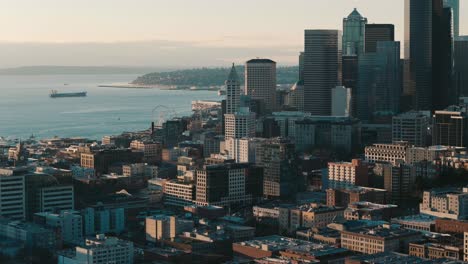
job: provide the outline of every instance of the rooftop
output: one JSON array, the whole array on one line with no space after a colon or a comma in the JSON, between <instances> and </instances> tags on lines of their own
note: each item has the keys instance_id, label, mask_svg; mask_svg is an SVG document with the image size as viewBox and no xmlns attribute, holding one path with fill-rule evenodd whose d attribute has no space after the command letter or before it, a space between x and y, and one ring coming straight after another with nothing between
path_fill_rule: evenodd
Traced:
<instances>
[{"instance_id":1,"label":"rooftop","mask_svg":"<svg viewBox=\"0 0 468 264\"><path fill-rule=\"evenodd\" d=\"M258 58L256 59L252 59L246 62L249 63L276 63L275 61L268 59L262 59Z\"/></svg>"},{"instance_id":2,"label":"rooftop","mask_svg":"<svg viewBox=\"0 0 468 264\"><path fill-rule=\"evenodd\" d=\"M275 235L271 236L259 237L252 240L242 242L234 243L243 246L250 247L258 249L265 251L277 251L296 248L298 250L310 250L308 251L315 250L318 252L325 249L327 247L334 248L327 245L320 244L314 243L307 241Z\"/></svg>"}]
</instances>

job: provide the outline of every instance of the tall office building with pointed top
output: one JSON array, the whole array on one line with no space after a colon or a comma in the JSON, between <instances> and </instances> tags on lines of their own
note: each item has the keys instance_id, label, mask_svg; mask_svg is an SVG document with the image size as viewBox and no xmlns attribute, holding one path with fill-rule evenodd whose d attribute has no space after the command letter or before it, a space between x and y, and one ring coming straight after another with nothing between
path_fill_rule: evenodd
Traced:
<instances>
[{"instance_id":1,"label":"tall office building with pointed top","mask_svg":"<svg viewBox=\"0 0 468 264\"><path fill-rule=\"evenodd\" d=\"M249 96L253 99L257 99L262 101L266 110L269 111L274 111L276 108L276 87L277 83L276 74L276 62L269 59L257 59L259 58L247 61L245 67L245 94Z\"/></svg>"},{"instance_id":2,"label":"tall office building with pointed top","mask_svg":"<svg viewBox=\"0 0 468 264\"><path fill-rule=\"evenodd\" d=\"M355 8L349 15L349 16L343 19L343 34L342 51L344 56L353 55L359 55L365 52L365 26L367 23L367 18L363 17Z\"/></svg>"},{"instance_id":3,"label":"tall office building with pointed top","mask_svg":"<svg viewBox=\"0 0 468 264\"><path fill-rule=\"evenodd\" d=\"M240 87L240 83L238 75L234 64L233 64L227 80L225 81L226 91L226 114L233 114L239 111L240 101L241 92Z\"/></svg>"},{"instance_id":4,"label":"tall office building with pointed top","mask_svg":"<svg viewBox=\"0 0 468 264\"><path fill-rule=\"evenodd\" d=\"M340 76L339 71L341 63L341 32L338 30L305 30L304 74L304 111L313 115L326 116L331 116L331 108L332 102L331 97L332 93L332 89L338 85Z\"/></svg>"}]
</instances>

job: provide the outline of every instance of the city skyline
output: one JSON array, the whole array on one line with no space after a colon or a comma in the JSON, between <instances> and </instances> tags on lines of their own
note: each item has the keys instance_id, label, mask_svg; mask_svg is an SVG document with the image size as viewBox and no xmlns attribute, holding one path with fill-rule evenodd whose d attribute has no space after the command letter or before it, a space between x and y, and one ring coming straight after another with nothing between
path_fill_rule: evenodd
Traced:
<instances>
[{"instance_id":1,"label":"city skyline","mask_svg":"<svg viewBox=\"0 0 468 264\"><path fill-rule=\"evenodd\" d=\"M194 3L182 1L153 1L141 0L132 2L124 0L112 1L112 12L109 12L110 1L93 2L89 0L71 3L54 0L47 0L40 3L28 0L23 0L10 3L0 10L0 24L4 25L0 38L0 54L3 59L0 63L0 68L30 65L67 65L146 66L173 67L183 66L222 66L232 62L242 63L253 57L267 57L277 61L279 65L297 65L297 53L303 50L303 30L308 29L342 29L342 21L355 7L371 23L386 23L395 24L396 40L403 41L404 25L404 1L382 1L358 0L352 1L332 0L337 3L330 6L329 2L296 0L285 2L268 3L268 11L262 10L265 0L258 0L256 5L249 5L244 1L219 1L205 0ZM468 24L468 17L460 16L461 35L468 35L468 29L462 25ZM460 13L467 13L468 6L461 2Z\"/></svg>"}]
</instances>

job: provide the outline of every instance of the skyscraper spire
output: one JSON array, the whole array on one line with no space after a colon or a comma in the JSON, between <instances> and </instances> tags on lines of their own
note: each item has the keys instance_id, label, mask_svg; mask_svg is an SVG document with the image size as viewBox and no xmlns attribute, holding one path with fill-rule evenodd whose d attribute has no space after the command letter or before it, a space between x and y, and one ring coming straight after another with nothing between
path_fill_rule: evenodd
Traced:
<instances>
[{"instance_id":1,"label":"skyscraper spire","mask_svg":"<svg viewBox=\"0 0 468 264\"><path fill-rule=\"evenodd\" d=\"M226 113L229 114L233 114L237 112L238 112L240 103L240 85L239 78L233 62L228 78L225 83L226 87Z\"/></svg>"}]
</instances>

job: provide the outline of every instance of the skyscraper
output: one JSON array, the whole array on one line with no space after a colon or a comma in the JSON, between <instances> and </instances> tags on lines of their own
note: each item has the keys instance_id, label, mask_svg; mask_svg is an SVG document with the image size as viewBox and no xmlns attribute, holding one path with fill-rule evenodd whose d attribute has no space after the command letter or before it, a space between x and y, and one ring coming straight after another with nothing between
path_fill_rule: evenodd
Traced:
<instances>
[{"instance_id":1,"label":"skyscraper","mask_svg":"<svg viewBox=\"0 0 468 264\"><path fill-rule=\"evenodd\" d=\"M343 55L359 55L365 52L365 26L367 23L367 18L365 18L358 12L356 8L349 14L349 16L343 19L343 36L342 49Z\"/></svg>"},{"instance_id":2,"label":"skyscraper","mask_svg":"<svg viewBox=\"0 0 468 264\"><path fill-rule=\"evenodd\" d=\"M331 91L339 82L339 74L341 55L341 35L339 30L305 30L305 37L304 72L304 111L316 115L328 116L331 115Z\"/></svg>"},{"instance_id":3,"label":"skyscraper","mask_svg":"<svg viewBox=\"0 0 468 264\"><path fill-rule=\"evenodd\" d=\"M350 116L356 116L356 112L357 104L356 100L357 96L357 92L358 70L358 55L350 55L348 56L342 56L342 85L347 88L351 89L351 111Z\"/></svg>"},{"instance_id":4,"label":"skyscraper","mask_svg":"<svg viewBox=\"0 0 468 264\"><path fill-rule=\"evenodd\" d=\"M239 79L235 68L234 64L233 64L229 75L227 80L225 81L226 89L226 114L233 114L237 112L238 112L240 103L240 95L241 95Z\"/></svg>"},{"instance_id":5,"label":"skyscraper","mask_svg":"<svg viewBox=\"0 0 468 264\"><path fill-rule=\"evenodd\" d=\"M250 112L248 108L243 107L237 112L233 114L225 114L225 138L235 138L237 139L247 137L255 137L255 113Z\"/></svg>"},{"instance_id":6,"label":"skyscraper","mask_svg":"<svg viewBox=\"0 0 468 264\"><path fill-rule=\"evenodd\" d=\"M433 87L433 98L432 102L433 110L439 110L444 109L450 105L456 103L458 95L454 89L453 80L453 24L452 9L448 7L443 9L441 0L434 0L433 11L433 49L432 53L433 59L432 61L433 67L432 73L433 79L432 83Z\"/></svg>"},{"instance_id":7,"label":"skyscraper","mask_svg":"<svg viewBox=\"0 0 468 264\"><path fill-rule=\"evenodd\" d=\"M462 96L468 97L468 37L463 38L459 37L455 42L454 53L454 61L455 81L458 93Z\"/></svg>"},{"instance_id":8,"label":"skyscraper","mask_svg":"<svg viewBox=\"0 0 468 264\"><path fill-rule=\"evenodd\" d=\"M433 58L432 54L433 40L432 30L433 26L433 1L442 1L440 0L423 1L417 0L405 0L405 59L409 60L409 65L406 77L414 88L406 89L414 91L413 98L413 107L417 110L428 110L432 109L432 64Z\"/></svg>"},{"instance_id":9,"label":"skyscraper","mask_svg":"<svg viewBox=\"0 0 468 264\"><path fill-rule=\"evenodd\" d=\"M358 77L356 106L357 115L356 117L362 120L371 122L375 114L380 113L389 113L397 114L399 110L399 101L402 87L402 83L400 55L400 43L392 41L377 42L377 52L373 53L366 53L360 56L358 64Z\"/></svg>"},{"instance_id":10,"label":"skyscraper","mask_svg":"<svg viewBox=\"0 0 468 264\"><path fill-rule=\"evenodd\" d=\"M453 25L454 37L457 38L459 37L459 21L460 5L459 0L443 0L444 7L448 7L452 8L453 20Z\"/></svg>"},{"instance_id":11,"label":"skyscraper","mask_svg":"<svg viewBox=\"0 0 468 264\"><path fill-rule=\"evenodd\" d=\"M297 168L294 156L295 150L294 144L292 144L289 140L279 139L271 139L258 146L256 152L256 164L261 167L263 167L263 193L265 197L292 197L297 189Z\"/></svg>"},{"instance_id":12,"label":"skyscraper","mask_svg":"<svg viewBox=\"0 0 468 264\"><path fill-rule=\"evenodd\" d=\"M276 110L276 62L269 59L253 59L246 62L245 73L245 94L251 96L252 99L259 99L263 101L266 110L271 111Z\"/></svg>"},{"instance_id":13,"label":"skyscraper","mask_svg":"<svg viewBox=\"0 0 468 264\"><path fill-rule=\"evenodd\" d=\"M376 52L377 50L377 42L382 41L394 41L395 39L395 33L394 25L392 24L366 24L365 29L365 52Z\"/></svg>"}]
</instances>

